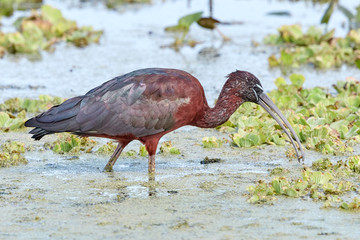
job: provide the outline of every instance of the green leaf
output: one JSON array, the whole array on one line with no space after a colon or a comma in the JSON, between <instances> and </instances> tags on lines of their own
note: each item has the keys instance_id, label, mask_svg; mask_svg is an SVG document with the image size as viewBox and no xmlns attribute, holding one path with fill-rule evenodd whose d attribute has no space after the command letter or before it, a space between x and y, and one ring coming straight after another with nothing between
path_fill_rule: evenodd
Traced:
<instances>
[{"instance_id":1,"label":"green leaf","mask_svg":"<svg viewBox=\"0 0 360 240\"><path fill-rule=\"evenodd\" d=\"M61 150L66 153L71 151L72 147L70 143L66 142L61 142L60 145Z\"/></svg>"},{"instance_id":2,"label":"green leaf","mask_svg":"<svg viewBox=\"0 0 360 240\"><path fill-rule=\"evenodd\" d=\"M298 193L295 189L291 188L288 188L286 191L286 195L290 197L295 197L293 198L298 197Z\"/></svg>"},{"instance_id":3,"label":"green leaf","mask_svg":"<svg viewBox=\"0 0 360 240\"><path fill-rule=\"evenodd\" d=\"M285 66L291 66L293 63L293 56L285 51L286 50L282 50L280 54L280 60L283 64Z\"/></svg>"},{"instance_id":4,"label":"green leaf","mask_svg":"<svg viewBox=\"0 0 360 240\"><path fill-rule=\"evenodd\" d=\"M280 77L278 77L275 81L275 86L276 84L277 88L281 88L279 87L283 86L287 85L286 80L284 78Z\"/></svg>"},{"instance_id":5,"label":"green leaf","mask_svg":"<svg viewBox=\"0 0 360 240\"><path fill-rule=\"evenodd\" d=\"M268 59L269 66L271 67L275 67L280 65L279 60L273 55L271 55Z\"/></svg>"},{"instance_id":6,"label":"green leaf","mask_svg":"<svg viewBox=\"0 0 360 240\"><path fill-rule=\"evenodd\" d=\"M182 26L186 28L189 28L191 24L199 20L201 17L203 13L202 11L200 12L199 12L191 14L184 16L179 19L178 24L180 26Z\"/></svg>"},{"instance_id":7,"label":"green leaf","mask_svg":"<svg viewBox=\"0 0 360 240\"><path fill-rule=\"evenodd\" d=\"M321 24L324 24L322 23L328 24L330 18L334 10L335 5L337 4L337 0L332 0L329 4L329 5L324 14L321 20Z\"/></svg>"},{"instance_id":8,"label":"green leaf","mask_svg":"<svg viewBox=\"0 0 360 240\"><path fill-rule=\"evenodd\" d=\"M59 22L64 20L64 19L60 10L53 7L49 5L45 4L46 5L42 5L41 10L43 18L48 21L52 24L55 24Z\"/></svg>"},{"instance_id":9,"label":"green leaf","mask_svg":"<svg viewBox=\"0 0 360 240\"><path fill-rule=\"evenodd\" d=\"M347 210L349 210L350 209L348 203L344 202L340 205L340 208Z\"/></svg>"},{"instance_id":10,"label":"green leaf","mask_svg":"<svg viewBox=\"0 0 360 240\"><path fill-rule=\"evenodd\" d=\"M0 127L6 126L5 125L5 124L9 119L10 121L10 118L8 114L4 112L0 112Z\"/></svg>"},{"instance_id":11,"label":"green leaf","mask_svg":"<svg viewBox=\"0 0 360 240\"><path fill-rule=\"evenodd\" d=\"M356 59L355 62L356 67L360 69L360 59Z\"/></svg>"},{"instance_id":12,"label":"green leaf","mask_svg":"<svg viewBox=\"0 0 360 240\"><path fill-rule=\"evenodd\" d=\"M142 156L147 156L148 155L148 151L147 151L145 146L143 145L141 145L139 151L139 155Z\"/></svg>"},{"instance_id":13,"label":"green leaf","mask_svg":"<svg viewBox=\"0 0 360 240\"><path fill-rule=\"evenodd\" d=\"M289 78L291 82L295 87L300 88L302 87L305 81L305 77L303 75L299 74L291 74L289 77Z\"/></svg>"},{"instance_id":14,"label":"green leaf","mask_svg":"<svg viewBox=\"0 0 360 240\"><path fill-rule=\"evenodd\" d=\"M275 179L272 181L272 186L274 189L275 193L280 194L282 194L281 184L280 184L279 180Z\"/></svg>"}]
</instances>

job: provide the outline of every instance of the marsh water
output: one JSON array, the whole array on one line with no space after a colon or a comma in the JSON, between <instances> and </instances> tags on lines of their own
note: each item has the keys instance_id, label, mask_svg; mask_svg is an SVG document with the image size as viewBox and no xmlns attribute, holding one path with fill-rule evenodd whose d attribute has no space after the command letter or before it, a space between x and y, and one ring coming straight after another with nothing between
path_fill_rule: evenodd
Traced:
<instances>
[{"instance_id":1,"label":"marsh water","mask_svg":"<svg viewBox=\"0 0 360 240\"><path fill-rule=\"evenodd\" d=\"M315 202L307 198L280 198L271 205L253 205L247 202L246 187L255 184L259 179L270 180L269 169L280 166L290 170L289 176L299 177L303 165L286 157L285 152L290 147L264 146L248 149L232 147L229 143L218 149L204 149L201 145L201 138L209 136L228 138L226 134L211 129L206 130L186 127L165 136L162 141L171 140L174 146L180 149L182 155L168 155L158 154L156 158L156 180L151 182L147 177L147 157L121 157L116 164L113 173L101 172L109 157L86 153L75 156L59 155L43 148L44 142L54 142L54 136L48 136L39 142L34 142L26 132L0 133L0 143L10 140L17 140L33 146L33 150L26 152L27 165L0 169L0 239L101 239L170 239L307 239L358 239L360 235L360 214L333 209L322 209L323 202ZM203 42L193 48L184 47L178 52L162 46L171 44L174 38L163 31L166 26L174 25L181 16L198 11L208 14L208 1L194 1L156 1L148 5L126 6L118 11L106 9L102 4L81 4L77 1L44 1L62 10L64 17L77 21L79 25L91 25L96 29L104 29L104 34L99 45L94 44L82 49L59 43L53 53L44 52L40 60L33 61L21 56L8 56L0 60L0 102L12 97L36 97L42 93L69 98L84 93L105 81L133 70L149 67L165 67L182 69L196 76L203 85L210 105L215 101L225 80L225 76L236 69L247 70L258 76L267 92L274 88L274 79L282 75L280 70L268 68L267 57L277 50L261 44L256 48L252 42L261 42L268 33L275 33L277 28L284 24L300 23L305 27L318 24L327 5L313 5L308 2L291 3L286 1L242 1L238 0L214 1L214 17L233 24L220 26L221 31L232 40L225 43L215 31L206 30L194 25L189 34L190 38ZM331 93L331 85L348 77L360 78L359 70L348 66L337 69L318 71L306 66L297 71L306 77L305 87L320 86L328 87ZM347 31L342 26L346 19L336 11L330 22L330 28L335 26L337 35L344 35ZM319 153L306 151L305 166L322 157ZM3 29L11 29L10 23L19 16L17 12L13 18L2 18ZM205 157L220 158L221 162L210 164L199 164ZM276 16L266 14L272 11L288 11L292 16ZM126 150L139 148L139 142L128 146ZM354 6L354 1L342 1L343 5ZM333 162L341 157L330 156ZM355 148L355 154L360 152L360 148Z\"/></svg>"}]
</instances>

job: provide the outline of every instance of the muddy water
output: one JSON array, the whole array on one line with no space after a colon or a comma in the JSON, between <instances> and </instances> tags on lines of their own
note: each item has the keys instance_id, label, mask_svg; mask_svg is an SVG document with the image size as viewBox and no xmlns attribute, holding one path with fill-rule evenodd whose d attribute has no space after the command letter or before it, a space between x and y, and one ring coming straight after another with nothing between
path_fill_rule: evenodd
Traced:
<instances>
[{"instance_id":1,"label":"muddy water","mask_svg":"<svg viewBox=\"0 0 360 240\"><path fill-rule=\"evenodd\" d=\"M147 239L171 238L176 239L291 239L295 238L320 239L357 239L360 234L360 217L358 213L348 213L334 209L326 210L321 209L322 204L306 198L301 199L279 198L274 205L256 206L247 203L246 187L255 184L258 179L270 180L268 170L280 166L290 170L289 176L299 177L302 165L285 157L286 147L265 146L249 149L234 148L226 144L220 149L204 149L200 144L202 137L211 136L227 139L227 135L216 131L191 128L184 128L165 136L163 140L171 140L174 146L179 148L182 154L177 156L157 155L156 181L148 181L146 157L121 157L111 174L103 173L102 169L110 156L83 154L75 157L54 155L50 150L43 150L43 143L54 141L54 136L48 136L40 142L33 142L26 133L0 133L0 143L10 139L24 142L35 149L25 154L30 164L0 170L0 239L51 239L120 239L124 238ZM225 21L244 21L241 25L221 26L221 30L233 40L224 44L216 33L193 26L189 36L204 43L193 48L185 47L178 53L170 49L159 47L170 43L174 40L163 31L164 27L175 23L180 16L200 10L207 10L207 1L193 1L189 7L185 1L160 1L148 6L120 12L106 10L100 5L84 5L80 8L72 1L45 1L63 10L65 17L73 19L82 25L89 24L106 31L100 45L94 45L80 50L64 44L58 45L54 53L44 53L41 61L31 61L22 57L8 57L0 61L0 85L14 85L14 88L0 90L0 102L13 96L34 97L44 93L66 97L82 94L114 76L145 67L168 67L184 69L197 76L203 84L210 104L216 99L224 81L224 76L236 69L246 69L256 74L261 80L266 90L274 89L273 80L282 74L277 70L267 69L267 58L274 49L261 46L257 48L251 47L251 40L260 41L266 34L274 32L282 24L301 23L305 26L317 24L326 6L313 7L300 2L295 4L275 1L240 1L230 0L226 4L215 0L215 17ZM327 86L348 76L360 78L359 71L349 66L337 70L319 71L305 68L299 71L307 77L306 86ZM344 31L340 26L345 19L337 13L332 17L331 26L337 28L337 34L342 35ZM277 10L288 10L293 17L276 17L265 14ZM205 165L199 164L206 156L223 160L219 163ZM320 154L307 151L306 165L320 158ZM13 19L2 19L5 29L11 29L9 24ZM139 143L132 143L126 150L133 149L138 150ZM346 5L353 5L354 1L341 1ZM30 89L29 85L42 86L37 89Z\"/></svg>"},{"instance_id":2,"label":"muddy water","mask_svg":"<svg viewBox=\"0 0 360 240\"><path fill-rule=\"evenodd\" d=\"M171 140L183 153L178 156L166 156L158 153L156 178L154 182L148 179L146 157L121 157L115 166L114 173L105 173L101 172L109 156L99 156L92 154L82 154L76 159L70 156L57 156L48 151L41 152L35 151L26 154L29 161L29 165L0 170L1 179L0 188L0 238L5 239L31 238L44 239L51 237L58 239L103 239L157 239L161 238L182 239L292 239L296 238L315 239L356 239L359 235L360 216L356 213L348 213L334 209L326 210L321 209L322 204L307 198L298 199L280 198L272 205L257 206L247 203L246 187L255 184L259 179L270 180L268 170L280 166L291 170L287 177L299 177L302 166L296 161L289 161L285 156L286 147L265 146L249 149L239 149L226 145L218 149L203 149L198 142L202 137L212 135L223 136L210 130L195 129L191 131L178 131L167 136L165 140ZM203 165L199 163L205 156L222 159L221 163ZM3 138L28 140L24 133L0 135ZM321 156L317 153L307 152L306 166ZM137 149L139 145L135 143L128 148ZM35 143L35 150L41 147L42 143Z\"/></svg>"}]
</instances>

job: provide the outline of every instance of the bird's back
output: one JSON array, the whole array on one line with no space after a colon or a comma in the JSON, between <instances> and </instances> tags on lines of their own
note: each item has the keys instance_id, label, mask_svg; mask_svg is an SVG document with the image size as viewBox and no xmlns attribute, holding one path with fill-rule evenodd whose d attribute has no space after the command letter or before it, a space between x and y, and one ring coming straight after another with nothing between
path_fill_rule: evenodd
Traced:
<instances>
[{"instance_id":1,"label":"bird's back","mask_svg":"<svg viewBox=\"0 0 360 240\"><path fill-rule=\"evenodd\" d=\"M31 131L35 139L39 139L45 135L56 132L73 132L81 135L106 136L114 138L122 136L127 136L131 135L135 138L152 135L163 132L188 124L196 115L204 103L205 99L204 92L198 80L188 73L180 70L172 69L150 68L134 71L115 78L91 90L84 95L72 98L27 121L25 125L29 127L37 127Z\"/></svg>"}]
</instances>

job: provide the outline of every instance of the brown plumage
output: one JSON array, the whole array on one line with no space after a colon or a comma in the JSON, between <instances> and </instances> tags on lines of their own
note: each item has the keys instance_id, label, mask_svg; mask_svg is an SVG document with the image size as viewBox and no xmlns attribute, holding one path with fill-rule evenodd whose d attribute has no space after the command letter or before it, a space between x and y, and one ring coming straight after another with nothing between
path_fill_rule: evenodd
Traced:
<instances>
[{"instance_id":1,"label":"brown plumage","mask_svg":"<svg viewBox=\"0 0 360 240\"><path fill-rule=\"evenodd\" d=\"M84 95L72 98L27 121L24 126L36 128L30 131L36 141L46 135L58 132L70 132L82 136L104 137L117 140L119 143L114 153L105 167L105 171L112 171L113 166L122 151L128 143L134 140L138 140L144 143L149 154L149 172L153 173L155 169L155 154L159 140L164 134L186 125L190 125L205 128L213 128L225 122L242 103L248 101L257 103L264 107L279 123L289 137L298 155L299 159L304 157L300 141L288 122L263 91L259 80L249 72L237 71L230 74L222 90L218 100L214 108L210 108L206 100L203 88L197 79L188 73L180 70L172 69L151 68L134 71L115 78L91 90ZM300 155L292 138L276 115L271 111L269 107L278 114L290 130L298 144L302 155Z\"/></svg>"}]
</instances>

